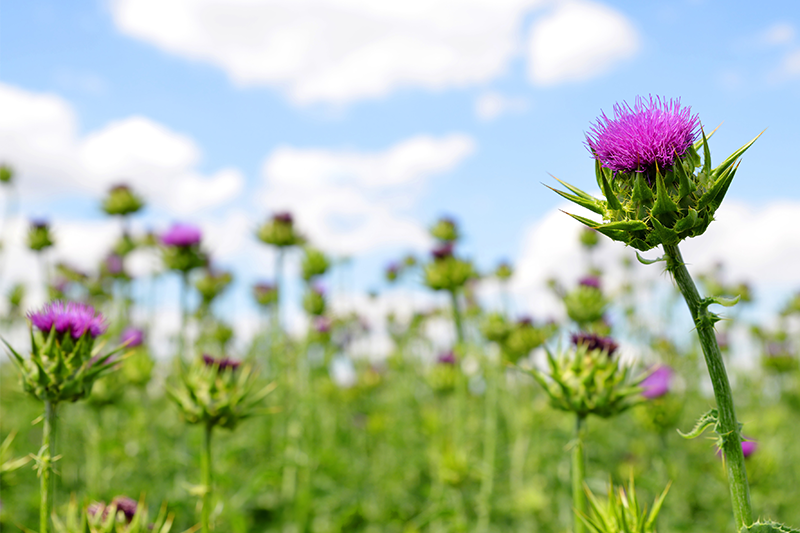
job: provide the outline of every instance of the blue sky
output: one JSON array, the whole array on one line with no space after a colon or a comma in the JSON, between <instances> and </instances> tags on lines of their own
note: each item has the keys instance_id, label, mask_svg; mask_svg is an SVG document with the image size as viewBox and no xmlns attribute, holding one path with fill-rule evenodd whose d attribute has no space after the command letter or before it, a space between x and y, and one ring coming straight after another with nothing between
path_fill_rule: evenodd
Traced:
<instances>
[{"instance_id":1,"label":"blue sky","mask_svg":"<svg viewBox=\"0 0 800 533\"><path fill-rule=\"evenodd\" d=\"M290 208L320 248L356 256L353 275L359 290L382 286L382 265L409 250L425 250L424 228L442 213L457 217L465 230L465 250L486 270L505 257L538 274L520 275L519 295L561 269L536 237L562 202L541 183L553 183L548 172L579 186L593 188L593 165L583 144L584 133L601 110L610 111L615 102L649 94L678 97L698 114L708 130L722 123L711 144L716 161L767 128L766 133L746 155L728 195L737 223L759 228L780 226L770 254L759 263L741 238L728 256L713 258L707 247L725 254L725 239L697 248L704 261L750 262L731 273L792 291L800 282L800 274L761 268L800 257L800 243L791 225L800 215L800 185L794 160L800 111L800 5L792 1L761 2L694 0L640 2L523 0L458 2L439 0L427 2L155 0L74 1L32 0L5 4L0 22L0 156L19 169L22 216L48 216L74 242L112 234L101 226L98 202L107 186L126 176L151 202L138 225L160 229L173 220L189 220L219 231L215 242L232 241L224 232L242 232L241 238L220 248L219 261L240 273L237 301L245 307L248 282L269 275L269 257L247 234L274 209ZM86 244L86 249L57 252L78 261L95 260L100 248ZM45 144L38 129L24 127L35 116L53 141ZM572 240L572 223L564 220L551 229ZM741 227L729 226L724 235L745 235ZM568 261L578 248L572 246L557 258Z\"/></svg>"}]
</instances>

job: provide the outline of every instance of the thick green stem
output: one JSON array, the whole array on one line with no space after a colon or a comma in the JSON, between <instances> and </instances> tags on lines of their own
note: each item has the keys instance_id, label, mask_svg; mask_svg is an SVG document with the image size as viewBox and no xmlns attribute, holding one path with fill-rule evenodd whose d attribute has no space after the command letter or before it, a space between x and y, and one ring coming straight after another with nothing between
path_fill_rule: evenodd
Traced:
<instances>
[{"instance_id":1,"label":"thick green stem","mask_svg":"<svg viewBox=\"0 0 800 533\"><path fill-rule=\"evenodd\" d=\"M483 463L484 469L479 496L478 507L478 524L477 531L482 532L488 530L491 519L492 498L495 469L495 463L497 436L497 376L493 361L485 361L485 375L486 381L485 410L483 448Z\"/></svg>"},{"instance_id":2,"label":"thick green stem","mask_svg":"<svg viewBox=\"0 0 800 533\"><path fill-rule=\"evenodd\" d=\"M181 273L181 289L180 296L181 318L179 345L179 357L185 357L187 327L188 317L188 297L189 287L188 270Z\"/></svg>"},{"instance_id":3,"label":"thick green stem","mask_svg":"<svg viewBox=\"0 0 800 533\"><path fill-rule=\"evenodd\" d=\"M458 303L458 297L456 289L449 290L451 298L452 310L456 333L457 341L459 346L463 346L465 339L464 334L461 314Z\"/></svg>"},{"instance_id":4,"label":"thick green stem","mask_svg":"<svg viewBox=\"0 0 800 533\"><path fill-rule=\"evenodd\" d=\"M732 392L719 346L714 331L714 315L708 311L708 304L702 300L694 283L684 263L678 245L664 245L667 268L671 273L690 310L700 341L715 395L719 419L717 431L722 437L722 446L726 465L735 521L737 530L753 523L748 483L743 453L741 447L741 437L735 412Z\"/></svg>"},{"instance_id":5,"label":"thick green stem","mask_svg":"<svg viewBox=\"0 0 800 533\"><path fill-rule=\"evenodd\" d=\"M56 433L56 410L57 404L45 399L45 410L43 422L42 448L40 454L40 533L48 533L50 518L52 511L55 494L55 480L53 474L53 459L55 455Z\"/></svg>"},{"instance_id":6,"label":"thick green stem","mask_svg":"<svg viewBox=\"0 0 800 533\"><path fill-rule=\"evenodd\" d=\"M212 503L212 489L211 444L213 425L209 423L205 425L204 444L201 459L202 483L204 488L202 502L202 513L201 517L202 533L210 533L210 518Z\"/></svg>"},{"instance_id":7,"label":"thick green stem","mask_svg":"<svg viewBox=\"0 0 800 533\"><path fill-rule=\"evenodd\" d=\"M587 514L587 502L584 489L585 471L585 453L584 448L585 418L577 414L576 423L575 437L573 441L571 453L571 478L574 520L573 533L585 533L585 525L579 516Z\"/></svg>"}]
</instances>

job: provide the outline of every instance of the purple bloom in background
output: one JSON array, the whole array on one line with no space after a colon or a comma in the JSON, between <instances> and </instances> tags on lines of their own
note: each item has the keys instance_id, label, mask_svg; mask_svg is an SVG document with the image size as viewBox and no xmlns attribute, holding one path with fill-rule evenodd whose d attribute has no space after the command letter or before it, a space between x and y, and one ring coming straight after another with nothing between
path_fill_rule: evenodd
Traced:
<instances>
[{"instance_id":1,"label":"purple bloom in background","mask_svg":"<svg viewBox=\"0 0 800 533\"><path fill-rule=\"evenodd\" d=\"M576 346L585 346L587 351L598 350L605 351L609 357L613 355L619 346L614 340L609 337L603 337L595 333L580 332L572 335L571 338L572 344Z\"/></svg>"},{"instance_id":2,"label":"purple bloom in background","mask_svg":"<svg viewBox=\"0 0 800 533\"><path fill-rule=\"evenodd\" d=\"M122 512L128 522L132 521L137 511L138 504L137 501L126 496L116 496L112 501L112 505L116 505L117 512Z\"/></svg>"},{"instance_id":3,"label":"purple bloom in background","mask_svg":"<svg viewBox=\"0 0 800 533\"><path fill-rule=\"evenodd\" d=\"M330 332L332 326L332 322L329 318L325 317L316 317L314 321L314 328L316 332L321 334L325 334Z\"/></svg>"},{"instance_id":4,"label":"purple bloom in background","mask_svg":"<svg viewBox=\"0 0 800 533\"><path fill-rule=\"evenodd\" d=\"M755 441L747 440L742 440L741 445L743 454L745 458L750 457L758 449L758 445ZM722 457L722 449L717 449L716 455Z\"/></svg>"},{"instance_id":5,"label":"purple bloom in background","mask_svg":"<svg viewBox=\"0 0 800 533\"><path fill-rule=\"evenodd\" d=\"M137 328L132 327L128 327L122 332L120 339L121 343L126 344L127 348L132 348L137 347L143 344L144 338L144 334L142 330Z\"/></svg>"},{"instance_id":6,"label":"purple bloom in background","mask_svg":"<svg viewBox=\"0 0 800 533\"><path fill-rule=\"evenodd\" d=\"M293 215L289 212L280 212L273 215L273 221L285 224L293 224Z\"/></svg>"},{"instance_id":7,"label":"purple bloom in background","mask_svg":"<svg viewBox=\"0 0 800 533\"><path fill-rule=\"evenodd\" d=\"M518 326L532 326L533 324L533 319L529 316L522 316L524 317L520 317L517 321Z\"/></svg>"},{"instance_id":8,"label":"purple bloom in background","mask_svg":"<svg viewBox=\"0 0 800 533\"><path fill-rule=\"evenodd\" d=\"M431 253L434 259L439 260L444 259L453 255L453 245L451 242L447 242L440 245L434 248Z\"/></svg>"},{"instance_id":9,"label":"purple bloom in background","mask_svg":"<svg viewBox=\"0 0 800 533\"><path fill-rule=\"evenodd\" d=\"M675 162L676 157L682 156L697 138L700 125L698 115L691 116L691 107L681 107L680 100L668 100L657 97L650 96L649 101L637 96L633 107L626 103L614 105L614 119L607 117L604 112L586 136L586 144L593 153L593 157L605 167L617 172L643 172L653 168L657 165L659 169L669 169Z\"/></svg>"},{"instance_id":10,"label":"purple bloom in background","mask_svg":"<svg viewBox=\"0 0 800 533\"><path fill-rule=\"evenodd\" d=\"M117 275L123 273L123 261L122 257L117 254L110 254L106 259L106 267L110 275Z\"/></svg>"},{"instance_id":11,"label":"purple bloom in background","mask_svg":"<svg viewBox=\"0 0 800 533\"><path fill-rule=\"evenodd\" d=\"M454 365L457 363L457 359L453 351L449 351L439 355L436 361L440 364Z\"/></svg>"},{"instance_id":12,"label":"purple bloom in background","mask_svg":"<svg viewBox=\"0 0 800 533\"><path fill-rule=\"evenodd\" d=\"M219 370L223 371L227 369L236 370L241 364L241 362L231 358L225 357L219 358L215 358L207 354L203 354L202 358L204 363L208 366L218 366Z\"/></svg>"},{"instance_id":13,"label":"purple bloom in background","mask_svg":"<svg viewBox=\"0 0 800 533\"><path fill-rule=\"evenodd\" d=\"M645 398L652 399L660 397L669 392L673 374L673 370L669 366L659 365L654 368L646 378L642 381L640 385L643 389L642 394Z\"/></svg>"},{"instance_id":14,"label":"purple bloom in background","mask_svg":"<svg viewBox=\"0 0 800 533\"><path fill-rule=\"evenodd\" d=\"M51 329L55 328L56 333L60 335L69 332L74 339L78 339L87 331L91 337L95 338L105 332L107 328L102 314L96 313L93 307L86 304L70 302L55 301L45 305L40 311L28 313L28 317L33 325L45 334L49 334Z\"/></svg>"},{"instance_id":15,"label":"purple bloom in background","mask_svg":"<svg viewBox=\"0 0 800 533\"><path fill-rule=\"evenodd\" d=\"M175 223L168 231L161 235L161 243L167 246L187 247L198 244L201 240L202 236L201 230L195 226L187 224Z\"/></svg>"},{"instance_id":16,"label":"purple bloom in background","mask_svg":"<svg viewBox=\"0 0 800 533\"><path fill-rule=\"evenodd\" d=\"M600 289L601 282L599 277L595 276L585 276L579 280L579 285L582 286L591 287L596 289Z\"/></svg>"}]
</instances>

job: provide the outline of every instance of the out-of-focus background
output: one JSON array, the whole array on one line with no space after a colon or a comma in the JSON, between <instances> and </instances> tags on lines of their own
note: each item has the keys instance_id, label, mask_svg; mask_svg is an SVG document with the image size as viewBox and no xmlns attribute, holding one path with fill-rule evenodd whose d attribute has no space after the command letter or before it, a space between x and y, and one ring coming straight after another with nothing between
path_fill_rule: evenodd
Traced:
<instances>
[{"instance_id":1,"label":"out-of-focus background","mask_svg":"<svg viewBox=\"0 0 800 533\"><path fill-rule=\"evenodd\" d=\"M717 220L701 243L687 242L684 253L694 267L707 269L722 260L729 278L752 283L762 309L773 311L800 282L800 182L795 162L800 114L800 5L792 1L770 2L691 0L660 1L434 0L391 1L327 0L134 0L82 1L32 0L4 3L0 21L0 160L14 166L18 196L7 232L2 291L21 280L33 282L30 304L44 300L33 254L25 249L24 238L29 219L49 219L58 241L51 258L91 272L117 236L119 227L99 210L100 200L113 184L128 183L149 203L134 219L134 229L162 231L174 220L200 224L215 265L236 270L236 284L220 305L240 329L254 323L255 309L248 290L254 280L272 276L272 253L253 238L254 229L274 211L289 210L310 240L345 264L330 291L349 305L368 307L367 291L384 292L383 266L406 252L423 253L431 245L425 229L441 214L457 218L465 236L462 249L486 270L505 258L517 266L512 288L517 312L559 313L543 282L553 276L572 283L579 275L578 224L557 211L566 205L542 184L554 185L551 175L594 190L593 166L583 136L600 112L612 113L614 103L649 94L679 99L698 113L707 132L721 125L710 144L717 161L766 128L766 133L746 155ZM162 308L166 323L177 326L176 281L164 280ZM618 254L632 254L616 243L604 242L598 255L612 277ZM302 321L298 298L288 297L288 321L298 327ZM147 272L153 261L132 260L134 274ZM409 287L403 287L394 299L408 298Z\"/></svg>"}]
</instances>

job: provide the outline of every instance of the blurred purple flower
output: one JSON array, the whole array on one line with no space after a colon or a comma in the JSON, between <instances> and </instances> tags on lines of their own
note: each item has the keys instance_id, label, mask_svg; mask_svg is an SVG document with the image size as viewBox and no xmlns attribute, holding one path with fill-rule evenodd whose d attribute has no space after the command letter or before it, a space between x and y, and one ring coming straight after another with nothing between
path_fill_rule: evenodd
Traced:
<instances>
[{"instance_id":1,"label":"blurred purple flower","mask_svg":"<svg viewBox=\"0 0 800 533\"><path fill-rule=\"evenodd\" d=\"M293 215L289 212L281 212L273 214L273 221L285 224L293 224Z\"/></svg>"},{"instance_id":2,"label":"blurred purple flower","mask_svg":"<svg viewBox=\"0 0 800 533\"><path fill-rule=\"evenodd\" d=\"M605 351L610 358L616 351L619 345L610 337L603 337L595 333L578 332L572 335L571 338L572 344L576 346L585 346L587 351L598 350Z\"/></svg>"},{"instance_id":3,"label":"blurred purple flower","mask_svg":"<svg viewBox=\"0 0 800 533\"><path fill-rule=\"evenodd\" d=\"M533 319L529 316L522 316L517 320L517 324L520 326L532 326L533 324Z\"/></svg>"},{"instance_id":4,"label":"blurred purple flower","mask_svg":"<svg viewBox=\"0 0 800 533\"><path fill-rule=\"evenodd\" d=\"M241 365L240 361L227 357L215 358L207 354L203 354L202 358L204 363L208 366L218 366L219 370L223 371L227 369L236 370Z\"/></svg>"},{"instance_id":5,"label":"blurred purple flower","mask_svg":"<svg viewBox=\"0 0 800 533\"><path fill-rule=\"evenodd\" d=\"M443 353L438 356L437 361L440 364L454 365L458 362L453 350Z\"/></svg>"},{"instance_id":6,"label":"blurred purple flower","mask_svg":"<svg viewBox=\"0 0 800 533\"><path fill-rule=\"evenodd\" d=\"M106 259L106 268L109 274L113 275L117 275L123 273L123 261L122 257L117 254L111 253Z\"/></svg>"},{"instance_id":7,"label":"blurred purple flower","mask_svg":"<svg viewBox=\"0 0 800 533\"><path fill-rule=\"evenodd\" d=\"M47 335L54 327L57 334L61 335L69 331L74 339L79 339L83 334L88 332L91 337L95 338L105 332L107 328L102 314L96 313L93 307L89 305L75 302L54 301L45 305L40 311L28 313L28 317L34 326Z\"/></svg>"},{"instance_id":8,"label":"blurred purple flower","mask_svg":"<svg viewBox=\"0 0 800 533\"><path fill-rule=\"evenodd\" d=\"M633 107L626 103L614 105L614 119L608 118L604 112L592 127L586 137L587 146L602 166L616 172L644 172L657 166L660 170L672 168L676 158L682 156L697 138L700 123L697 115L692 116L690 107L681 108L680 100L668 100L657 97L650 96L649 101L637 96Z\"/></svg>"},{"instance_id":9,"label":"blurred purple flower","mask_svg":"<svg viewBox=\"0 0 800 533\"><path fill-rule=\"evenodd\" d=\"M579 285L582 286L591 287L596 289L600 289L601 281L599 277L595 276L585 276L579 280Z\"/></svg>"},{"instance_id":10,"label":"blurred purple flower","mask_svg":"<svg viewBox=\"0 0 800 533\"><path fill-rule=\"evenodd\" d=\"M755 441L747 440L742 440L741 445L743 454L745 458L749 457L758 449L758 445ZM722 455L722 450L718 448L716 453L720 458Z\"/></svg>"},{"instance_id":11,"label":"blurred purple flower","mask_svg":"<svg viewBox=\"0 0 800 533\"><path fill-rule=\"evenodd\" d=\"M140 329L132 327L128 327L122 332L120 339L121 343L126 344L127 348L132 348L137 347L143 344L144 338L144 332Z\"/></svg>"},{"instance_id":12,"label":"blurred purple flower","mask_svg":"<svg viewBox=\"0 0 800 533\"><path fill-rule=\"evenodd\" d=\"M137 501L126 496L115 496L110 505L116 505L117 512L122 512L129 523L134 518L137 511L138 504Z\"/></svg>"},{"instance_id":13,"label":"blurred purple flower","mask_svg":"<svg viewBox=\"0 0 800 533\"><path fill-rule=\"evenodd\" d=\"M326 317L321 316L315 318L314 323L314 328L317 333L324 334L329 333L331 329L332 325L331 319Z\"/></svg>"},{"instance_id":14,"label":"blurred purple flower","mask_svg":"<svg viewBox=\"0 0 800 533\"><path fill-rule=\"evenodd\" d=\"M673 370L669 366L659 365L652 369L648 376L639 385L644 389L641 394L648 399L652 399L660 397L669 392L673 374Z\"/></svg>"},{"instance_id":15,"label":"blurred purple flower","mask_svg":"<svg viewBox=\"0 0 800 533\"><path fill-rule=\"evenodd\" d=\"M438 245L431 252L434 259L439 260L444 259L453 255L453 243L449 242Z\"/></svg>"},{"instance_id":16,"label":"blurred purple flower","mask_svg":"<svg viewBox=\"0 0 800 533\"><path fill-rule=\"evenodd\" d=\"M169 230L161 235L161 243L167 246L186 247L196 245L201 241L202 233L198 227L192 225L179 223L175 223Z\"/></svg>"}]
</instances>

